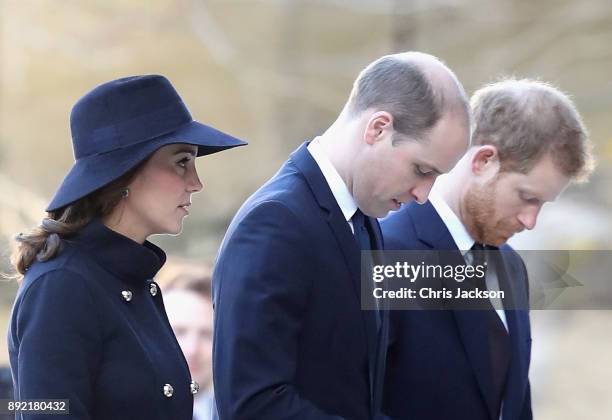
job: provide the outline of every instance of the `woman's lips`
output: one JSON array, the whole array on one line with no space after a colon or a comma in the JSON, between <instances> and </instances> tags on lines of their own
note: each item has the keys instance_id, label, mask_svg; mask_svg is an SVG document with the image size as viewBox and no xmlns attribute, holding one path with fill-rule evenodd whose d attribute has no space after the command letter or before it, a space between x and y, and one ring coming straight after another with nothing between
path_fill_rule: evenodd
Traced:
<instances>
[{"instance_id":1,"label":"woman's lips","mask_svg":"<svg viewBox=\"0 0 612 420\"><path fill-rule=\"evenodd\" d=\"M188 207L192 204L190 203L184 203L186 204L179 205L178 208L182 210L187 214L189 214L189 210Z\"/></svg>"}]
</instances>

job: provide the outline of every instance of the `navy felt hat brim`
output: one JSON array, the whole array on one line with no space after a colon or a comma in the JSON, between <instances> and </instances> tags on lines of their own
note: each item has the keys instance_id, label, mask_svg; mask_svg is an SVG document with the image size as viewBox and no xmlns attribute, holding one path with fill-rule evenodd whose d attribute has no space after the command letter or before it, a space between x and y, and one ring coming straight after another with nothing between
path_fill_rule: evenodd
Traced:
<instances>
[{"instance_id":1,"label":"navy felt hat brim","mask_svg":"<svg viewBox=\"0 0 612 420\"><path fill-rule=\"evenodd\" d=\"M47 208L48 212L55 211L84 197L116 180L143 161L161 147L171 144L189 144L198 146L198 156L203 156L239 146L247 145L246 142L196 121L192 121L171 132L127 147L116 149L106 153L90 155L77 160L63 181Z\"/></svg>"}]
</instances>

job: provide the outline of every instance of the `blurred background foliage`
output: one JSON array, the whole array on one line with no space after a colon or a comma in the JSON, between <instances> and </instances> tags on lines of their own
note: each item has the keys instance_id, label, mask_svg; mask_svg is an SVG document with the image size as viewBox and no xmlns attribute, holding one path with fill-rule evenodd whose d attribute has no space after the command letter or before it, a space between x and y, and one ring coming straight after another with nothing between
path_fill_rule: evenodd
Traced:
<instances>
[{"instance_id":1,"label":"blurred background foliage","mask_svg":"<svg viewBox=\"0 0 612 420\"><path fill-rule=\"evenodd\" d=\"M456 72L469 94L485 83L506 75L539 78L559 86L573 97L591 132L599 165L589 184L571 187L557 203L545 207L535 231L519 234L511 243L522 249L612 249L612 113L612 6L608 0L529 0L501 1L473 0L113 0L0 0L0 270L9 271L10 237L40 221L45 206L73 162L68 121L71 107L82 94L101 82L128 75L154 73L166 75L179 91L195 118L250 141L250 146L197 160L205 190L194 198L194 207L180 238L158 237L153 240L170 253L212 262L229 221L242 202L275 172L291 151L326 128L340 111L357 73L369 62L386 53L418 49L439 56ZM612 350L612 340L605 332L612 318L610 312L541 312L534 313L534 354L532 377L537 418L610 418L612 407L606 378L612 377L612 368L606 358ZM15 281L0 283L0 327L6 332L6 319L16 288ZM0 364L6 361L6 349L1 346Z\"/></svg>"}]
</instances>

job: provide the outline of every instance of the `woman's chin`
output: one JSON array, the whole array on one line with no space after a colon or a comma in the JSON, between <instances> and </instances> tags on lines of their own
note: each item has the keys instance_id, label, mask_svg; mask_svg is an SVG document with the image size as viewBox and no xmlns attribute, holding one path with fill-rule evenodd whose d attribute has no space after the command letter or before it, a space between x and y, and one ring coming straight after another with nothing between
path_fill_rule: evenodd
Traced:
<instances>
[{"instance_id":1,"label":"woman's chin","mask_svg":"<svg viewBox=\"0 0 612 420\"><path fill-rule=\"evenodd\" d=\"M178 226L174 227L171 231L168 232L168 234L176 236L181 234L183 229L183 226L182 221Z\"/></svg>"},{"instance_id":2,"label":"woman's chin","mask_svg":"<svg viewBox=\"0 0 612 420\"><path fill-rule=\"evenodd\" d=\"M170 235L174 236L179 235L182 233L183 227L183 221L181 220L176 223L176 224L172 225L168 225L161 227L157 230L158 231L152 234L156 235Z\"/></svg>"}]
</instances>

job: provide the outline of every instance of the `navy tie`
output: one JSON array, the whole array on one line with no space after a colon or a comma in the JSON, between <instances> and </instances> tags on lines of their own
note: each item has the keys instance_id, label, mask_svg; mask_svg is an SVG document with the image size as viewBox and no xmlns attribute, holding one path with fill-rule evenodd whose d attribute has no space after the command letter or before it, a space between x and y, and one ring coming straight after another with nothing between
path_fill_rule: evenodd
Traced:
<instances>
[{"instance_id":1,"label":"navy tie","mask_svg":"<svg viewBox=\"0 0 612 420\"><path fill-rule=\"evenodd\" d=\"M362 297L364 293L372 294L374 283L371 275L373 267L373 257L370 251L374 248L373 243L368 227L372 227L368 219L358 208L351 219L353 225L354 235L361 252L361 270L367 270L369 274L366 279L362 277L361 281L367 283L362 283ZM371 407L375 407L377 382L381 379L377 379L377 372L382 371L378 366L378 358L380 341L378 337L382 324L381 313L376 309L372 311L366 311L368 319L374 322L370 325L376 330L371 332L375 338L376 343L369 357L369 372ZM377 309L379 302L375 301Z\"/></svg>"},{"instance_id":2,"label":"navy tie","mask_svg":"<svg viewBox=\"0 0 612 420\"><path fill-rule=\"evenodd\" d=\"M509 336L504 326L491 304L488 309L484 310L483 314L486 318L488 334L488 342L492 380L493 384L494 404L498 416L501 409L505 388L505 384L511 358ZM471 248L473 259L472 265L482 265L486 261L494 257L493 253L499 252L497 248L477 243ZM487 290L486 281L487 271L482 279L477 280L476 285L479 289ZM494 263L492 269L496 268Z\"/></svg>"},{"instance_id":3,"label":"navy tie","mask_svg":"<svg viewBox=\"0 0 612 420\"><path fill-rule=\"evenodd\" d=\"M353 227L355 236L358 242L359 246L361 250L371 250L372 248L370 236L368 230L366 226L366 219L364 214L358 208L352 218Z\"/></svg>"},{"instance_id":4,"label":"navy tie","mask_svg":"<svg viewBox=\"0 0 612 420\"><path fill-rule=\"evenodd\" d=\"M472 265L475 266L480 265L484 265L486 259L485 257L485 253L489 248L485 245L477 242L471 247L470 252L472 256ZM486 278L483 275L482 282ZM482 283L479 283L478 286L482 286ZM486 283L485 288L486 290ZM486 266L485 269L486 271Z\"/></svg>"},{"instance_id":5,"label":"navy tie","mask_svg":"<svg viewBox=\"0 0 612 420\"><path fill-rule=\"evenodd\" d=\"M367 293L371 294L374 285L371 274L374 264L373 254L370 251L374 248L372 239L368 228L369 222L366 216L358 208L351 219L353 224L354 234L361 251L361 256L362 260L365 259L362 263L362 269L367 270L370 274L368 277L369 282L368 284ZM376 310L376 319L377 327L380 327L380 314ZM377 308L378 308L379 301L375 301Z\"/></svg>"}]
</instances>

